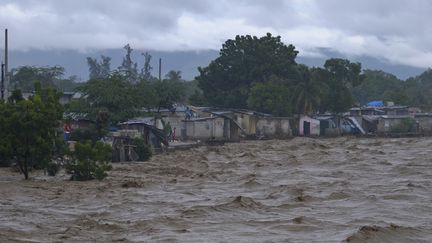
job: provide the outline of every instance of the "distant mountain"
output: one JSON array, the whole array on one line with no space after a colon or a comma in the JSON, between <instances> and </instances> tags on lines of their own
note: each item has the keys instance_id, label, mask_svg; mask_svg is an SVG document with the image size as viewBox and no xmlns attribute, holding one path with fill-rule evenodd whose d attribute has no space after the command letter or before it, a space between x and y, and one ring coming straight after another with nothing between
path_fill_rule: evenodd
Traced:
<instances>
[{"instance_id":1,"label":"distant mountain","mask_svg":"<svg viewBox=\"0 0 432 243\"><path fill-rule=\"evenodd\" d=\"M66 68L67 76L76 75L80 80L84 81L88 79L88 69L86 57L98 58L101 54L112 58L112 69L116 68L121 64L125 51L122 49L112 49L108 50L102 50L85 52L81 52L69 50L45 50L11 51L9 54L10 68L26 65L43 66L59 65ZM197 66L207 66L211 61L217 57L219 52L214 50L200 51L177 51L173 52L157 51L147 50L152 56L153 75L158 77L158 60L162 57L162 76L171 70L178 70L182 72L182 77L186 80L192 80L198 73ZM306 57L300 56L296 59L298 63L302 63L311 66L322 66L327 58L334 57L347 58L352 61L361 62L364 69L382 70L386 72L391 73L404 80L410 77L418 75L424 71L424 69L403 65L392 64L375 58L366 56L358 57L347 57L337 52L322 49L323 57ZM134 61L138 62L140 68L143 64L143 57L138 49L132 52Z\"/></svg>"}]
</instances>

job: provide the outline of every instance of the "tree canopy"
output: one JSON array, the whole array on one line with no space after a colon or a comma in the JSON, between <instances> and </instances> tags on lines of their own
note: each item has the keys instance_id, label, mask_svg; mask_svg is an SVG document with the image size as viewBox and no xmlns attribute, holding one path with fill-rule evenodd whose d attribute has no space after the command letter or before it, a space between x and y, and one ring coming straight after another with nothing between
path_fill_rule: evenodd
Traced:
<instances>
[{"instance_id":1,"label":"tree canopy","mask_svg":"<svg viewBox=\"0 0 432 243\"><path fill-rule=\"evenodd\" d=\"M60 66L48 66L44 67L28 66L23 66L12 69L11 82L11 87L14 89L18 89L24 92L33 92L35 83L40 83L43 89L49 87L54 88L60 91L71 91L75 89L79 85L76 81L76 77L72 76L68 78L64 78L65 73L65 69Z\"/></svg>"},{"instance_id":2,"label":"tree canopy","mask_svg":"<svg viewBox=\"0 0 432 243\"><path fill-rule=\"evenodd\" d=\"M268 33L267 35L260 38L248 35L244 36L236 36L234 40L227 40L223 45L219 57L212 61L207 67L199 68L199 76L195 78L199 81L199 86L203 91L205 97L210 105L224 107L247 108L247 102L252 83L262 83L267 81L271 76L275 76L288 79L295 77L295 68L296 64L295 59L298 53L293 45L285 45L281 40L280 36L275 37Z\"/></svg>"},{"instance_id":3,"label":"tree canopy","mask_svg":"<svg viewBox=\"0 0 432 243\"><path fill-rule=\"evenodd\" d=\"M122 65L115 70L110 70L110 62L111 58L102 56L102 62L92 58L87 58L90 72L90 80L82 84L77 90L82 93L82 98L71 103L68 108L69 112L85 113L89 119L97 121L100 117L100 114L106 114L108 121L111 125L115 125L130 118L141 115L153 109L170 108L174 103L187 101L186 92L187 86L181 76L181 72L172 70L167 73L164 80L160 81L151 76L151 72L152 68L150 64L151 56L149 53L143 53L144 59L144 65L138 75L137 63L132 58L132 49L128 44L124 47L126 53L123 59Z\"/></svg>"},{"instance_id":4,"label":"tree canopy","mask_svg":"<svg viewBox=\"0 0 432 243\"><path fill-rule=\"evenodd\" d=\"M360 84L363 79L361 72L361 64L344 59L333 58L326 61L323 68L310 68L304 65L298 65L295 60L298 53L293 45L287 45L282 42L280 36L275 37L268 33L267 35L259 38L255 36L238 36L233 40L227 40L223 45L218 57L206 67L198 69L200 74L196 78L205 98L205 103L213 106L239 108L249 108L264 112L269 112L279 115L288 115L294 113L309 113L330 111L338 113L346 111L354 102L352 95L352 89ZM200 102L199 91L192 97Z\"/></svg>"},{"instance_id":5,"label":"tree canopy","mask_svg":"<svg viewBox=\"0 0 432 243\"><path fill-rule=\"evenodd\" d=\"M426 110L432 110L432 69L429 69L424 72L418 76L407 79L404 88L404 92L408 104L422 108Z\"/></svg>"},{"instance_id":6,"label":"tree canopy","mask_svg":"<svg viewBox=\"0 0 432 243\"><path fill-rule=\"evenodd\" d=\"M53 89L42 89L38 82L35 88L35 94L26 100L21 97L19 91L15 91L6 103L0 103L0 109L1 125L0 135L2 138L0 141L0 160L3 160L2 164L6 164L11 161L15 161L27 180L30 168L45 168L53 157L57 150L57 145L61 143L61 137L58 131L59 126L63 113L62 107L58 101L60 94Z\"/></svg>"},{"instance_id":7,"label":"tree canopy","mask_svg":"<svg viewBox=\"0 0 432 243\"><path fill-rule=\"evenodd\" d=\"M361 75L361 63L353 63L346 59L332 58L326 61L324 65L324 70L317 71L320 79L325 81L328 88L328 92L320 106L322 112L329 111L337 113L341 113L346 111L355 103L352 93L352 88L361 84L363 80L363 75Z\"/></svg>"},{"instance_id":8,"label":"tree canopy","mask_svg":"<svg viewBox=\"0 0 432 243\"><path fill-rule=\"evenodd\" d=\"M260 83L258 82L252 85L248 101L249 108L262 112L272 114L276 116L289 116L292 112L292 108L290 99L291 91L285 85L279 84L276 82L264 83Z\"/></svg>"},{"instance_id":9,"label":"tree canopy","mask_svg":"<svg viewBox=\"0 0 432 243\"><path fill-rule=\"evenodd\" d=\"M89 118L96 120L100 111L107 111L110 119L114 124L125 119L133 117L137 114L137 109L139 104L136 100L138 96L137 90L133 88L131 83L126 80L121 74L115 74L105 79L98 79L90 80L77 89L83 94L83 98L84 104L79 102L70 105L71 111L87 113L89 114Z\"/></svg>"},{"instance_id":10,"label":"tree canopy","mask_svg":"<svg viewBox=\"0 0 432 243\"><path fill-rule=\"evenodd\" d=\"M364 80L362 84L352 89L354 98L360 105L364 105L373 100L382 100L393 101L397 104L407 104L407 100L404 93L404 82L393 75L382 71L374 70L364 70L363 72Z\"/></svg>"}]
</instances>

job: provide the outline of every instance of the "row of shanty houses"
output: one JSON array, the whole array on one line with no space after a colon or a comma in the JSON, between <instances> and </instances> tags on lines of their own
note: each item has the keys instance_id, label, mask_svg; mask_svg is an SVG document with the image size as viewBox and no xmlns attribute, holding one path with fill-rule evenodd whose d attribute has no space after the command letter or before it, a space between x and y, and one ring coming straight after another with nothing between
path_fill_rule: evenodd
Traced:
<instances>
[{"instance_id":1,"label":"row of shanty houses","mask_svg":"<svg viewBox=\"0 0 432 243\"><path fill-rule=\"evenodd\" d=\"M349 115L353 118L360 124L364 131L364 134L369 134L381 136L406 135L432 135L432 113L423 113L418 109L405 106L389 106L385 107L370 107L352 108Z\"/></svg>"},{"instance_id":2,"label":"row of shanty houses","mask_svg":"<svg viewBox=\"0 0 432 243\"><path fill-rule=\"evenodd\" d=\"M432 113L422 113L417 109L412 109L407 106L385 106L383 107L358 107L350 109L350 111L342 116L328 115L317 115L312 117L303 115L299 117L299 136L336 136L350 134L376 136L421 136L432 135Z\"/></svg>"},{"instance_id":3,"label":"row of shanty houses","mask_svg":"<svg viewBox=\"0 0 432 243\"><path fill-rule=\"evenodd\" d=\"M243 138L286 138L292 136L292 131L290 125L290 118L273 117L269 115L243 110L220 110L192 107L193 115L187 119L182 111L169 111L161 110L161 118L142 118L132 119L126 122L120 124L122 129L135 129L140 131L144 136L149 130L148 126L152 125L156 128L163 130L165 124L169 124L172 130L171 139L181 140L186 141L213 141L236 142Z\"/></svg>"},{"instance_id":4,"label":"row of shanty houses","mask_svg":"<svg viewBox=\"0 0 432 243\"><path fill-rule=\"evenodd\" d=\"M219 109L192 107L180 108L175 111L162 110L160 119L150 118L141 118L128 121L121 124L123 129L131 129L132 124L135 130L141 124L147 126L152 125L159 129L163 129L163 123L169 123L175 132L175 136L177 140L211 141L209 140L235 142L241 139L257 139L288 138L294 136L336 136L352 134L359 135L384 135L392 133L414 133L427 135L432 133L432 115L423 113L410 114L408 107L396 106L378 108L372 107L352 108L349 113L340 116L328 114L311 116L301 115L294 117L275 117L270 115L248 110L234 109ZM409 119L412 126L403 128L401 124L406 123ZM186 119L184 110L194 114Z\"/></svg>"},{"instance_id":5,"label":"row of shanty houses","mask_svg":"<svg viewBox=\"0 0 432 243\"><path fill-rule=\"evenodd\" d=\"M158 117L145 117L132 119L120 124L121 131L113 133L117 141L112 144L127 144L126 134L135 134L143 138L146 143L157 149L167 146L174 141L227 142L237 142L243 139L282 139L297 136L309 136L314 137L323 136L330 137L353 134L358 135L410 135L432 135L432 114L410 112L409 108L400 106L388 107L372 107L352 108L349 113L342 115L298 115L294 117L275 117L270 115L248 110L236 109L220 109L196 107L180 107L169 110L161 110ZM164 128L168 123L171 128L171 136L168 137ZM72 123L72 128L76 127Z\"/></svg>"}]
</instances>

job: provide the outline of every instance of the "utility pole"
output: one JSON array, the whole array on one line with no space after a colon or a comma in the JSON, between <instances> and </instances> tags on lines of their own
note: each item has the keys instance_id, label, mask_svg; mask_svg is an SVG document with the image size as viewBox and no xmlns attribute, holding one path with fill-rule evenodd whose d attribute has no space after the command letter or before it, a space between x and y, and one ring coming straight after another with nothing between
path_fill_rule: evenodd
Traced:
<instances>
[{"instance_id":1,"label":"utility pole","mask_svg":"<svg viewBox=\"0 0 432 243\"><path fill-rule=\"evenodd\" d=\"M161 76L161 70L162 60L163 59L159 58L159 81L162 81Z\"/></svg>"},{"instance_id":2,"label":"utility pole","mask_svg":"<svg viewBox=\"0 0 432 243\"><path fill-rule=\"evenodd\" d=\"M5 29L5 48L4 59L5 57L4 64L4 69L2 69L4 73L3 75L4 77L4 84L2 85L2 89L4 89L4 91L1 91L5 93L5 95L1 97L3 97L7 99L9 95L9 83L10 79L8 71L8 31L9 30Z\"/></svg>"},{"instance_id":3,"label":"utility pole","mask_svg":"<svg viewBox=\"0 0 432 243\"><path fill-rule=\"evenodd\" d=\"M5 99L4 95L5 87L5 83L4 70L5 64L4 66L3 62L1 62L1 100L4 101Z\"/></svg>"}]
</instances>

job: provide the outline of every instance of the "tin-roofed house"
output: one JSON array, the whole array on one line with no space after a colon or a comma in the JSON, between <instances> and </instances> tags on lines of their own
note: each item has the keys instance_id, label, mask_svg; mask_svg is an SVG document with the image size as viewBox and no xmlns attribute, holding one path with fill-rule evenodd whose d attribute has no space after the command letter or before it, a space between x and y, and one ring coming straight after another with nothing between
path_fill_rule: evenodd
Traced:
<instances>
[{"instance_id":1,"label":"tin-roofed house","mask_svg":"<svg viewBox=\"0 0 432 243\"><path fill-rule=\"evenodd\" d=\"M335 116L329 115L327 116L321 116L313 117L317 120L319 120L320 128L319 136L326 136L330 137L342 135L342 131L340 127L340 118Z\"/></svg>"},{"instance_id":2,"label":"tin-roofed house","mask_svg":"<svg viewBox=\"0 0 432 243\"><path fill-rule=\"evenodd\" d=\"M417 121L411 116L403 115L383 115L378 118L377 130L377 134L386 136L393 135L414 135L418 133L419 129L419 125Z\"/></svg>"},{"instance_id":3,"label":"tin-roofed house","mask_svg":"<svg viewBox=\"0 0 432 243\"><path fill-rule=\"evenodd\" d=\"M320 126L320 121L316 119L310 117L306 115L301 115L299 119L299 135L302 136L319 136L320 134L321 127Z\"/></svg>"},{"instance_id":4,"label":"tin-roofed house","mask_svg":"<svg viewBox=\"0 0 432 243\"><path fill-rule=\"evenodd\" d=\"M243 130L245 135L251 137L255 137L257 130L258 116L255 112L246 110L244 110L237 109L232 111L233 119L235 119L240 126L241 126Z\"/></svg>"},{"instance_id":5,"label":"tin-roofed house","mask_svg":"<svg viewBox=\"0 0 432 243\"><path fill-rule=\"evenodd\" d=\"M378 129L378 120L380 116L374 115L364 115L362 116L361 117L361 125L366 134L376 134Z\"/></svg>"},{"instance_id":6,"label":"tin-roofed house","mask_svg":"<svg viewBox=\"0 0 432 243\"><path fill-rule=\"evenodd\" d=\"M203 117L222 116L230 119L234 121L241 129L243 135L248 136L254 137L256 133L256 126L258 119L256 112L242 109L230 109L208 108L204 108L199 111L200 116Z\"/></svg>"},{"instance_id":7,"label":"tin-roofed house","mask_svg":"<svg viewBox=\"0 0 432 243\"><path fill-rule=\"evenodd\" d=\"M189 140L213 141L234 142L238 142L240 139L240 131L241 129L237 123L232 119L226 116L217 115L211 117L197 118L190 119L188 120L184 120L186 128L186 138Z\"/></svg>"},{"instance_id":8,"label":"tin-roofed house","mask_svg":"<svg viewBox=\"0 0 432 243\"><path fill-rule=\"evenodd\" d=\"M176 137L175 140L186 140L186 127L185 120L193 119L199 117L196 111L190 107L182 105L178 105L170 109L162 109L158 112L161 116L159 120L158 118L155 123L156 127L160 129L163 129L164 124L169 124L171 128L172 132L172 138Z\"/></svg>"},{"instance_id":9,"label":"tin-roofed house","mask_svg":"<svg viewBox=\"0 0 432 243\"><path fill-rule=\"evenodd\" d=\"M246 137L254 139L257 138L261 139L282 138L292 137L292 132L290 124L292 119L288 117L275 117L269 114L259 112L237 109L232 110L230 115L239 125L242 129L242 131Z\"/></svg>"},{"instance_id":10,"label":"tin-roofed house","mask_svg":"<svg viewBox=\"0 0 432 243\"><path fill-rule=\"evenodd\" d=\"M387 134L392 132L389 130L395 129L394 126L399 123L403 116L409 116L409 106L396 106L391 103L393 102L386 102L392 105L384 106L383 101L376 101L374 102L369 102L368 106L362 107L355 107L350 109L350 119L355 123L359 123L363 131L360 131L364 134Z\"/></svg>"},{"instance_id":11,"label":"tin-roofed house","mask_svg":"<svg viewBox=\"0 0 432 243\"><path fill-rule=\"evenodd\" d=\"M144 139L145 143L151 145L155 150L161 149L163 145L168 146L168 138L163 130L159 129L155 126L155 119L152 117L146 117L142 118L137 118L129 120L119 124L123 130L136 130L140 135Z\"/></svg>"},{"instance_id":12,"label":"tin-roofed house","mask_svg":"<svg viewBox=\"0 0 432 243\"><path fill-rule=\"evenodd\" d=\"M385 111L381 109L383 108L381 107L354 107L349 110L350 116L354 116L371 115L385 115Z\"/></svg>"}]
</instances>

